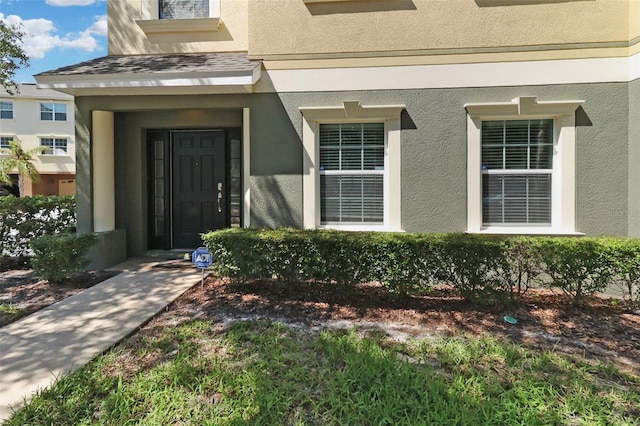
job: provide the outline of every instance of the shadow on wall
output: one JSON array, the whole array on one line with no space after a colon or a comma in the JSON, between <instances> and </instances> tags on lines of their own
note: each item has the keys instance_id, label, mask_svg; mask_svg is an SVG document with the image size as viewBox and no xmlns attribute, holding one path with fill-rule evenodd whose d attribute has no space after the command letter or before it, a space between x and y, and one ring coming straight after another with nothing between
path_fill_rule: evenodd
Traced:
<instances>
[{"instance_id":1,"label":"shadow on wall","mask_svg":"<svg viewBox=\"0 0 640 426\"><path fill-rule=\"evenodd\" d=\"M354 13L362 13L391 11L402 10L416 10L417 8L412 0L397 0L393 1L359 2L352 3L348 2L343 4L334 2L328 3L307 3L306 5L311 15L347 14Z\"/></svg>"},{"instance_id":2,"label":"shadow on wall","mask_svg":"<svg viewBox=\"0 0 640 426\"><path fill-rule=\"evenodd\" d=\"M589 127L593 126L593 124L591 120L582 106L579 106L576 111L575 114L575 123L577 127Z\"/></svg>"},{"instance_id":3,"label":"shadow on wall","mask_svg":"<svg viewBox=\"0 0 640 426\"><path fill-rule=\"evenodd\" d=\"M110 16L117 16L122 18L117 20L109 20L109 41L111 46L110 51L118 52L127 51L135 51L149 53L159 53L169 43L179 46L179 53L195 53L198 46L197 42L224 41L232 41L233 37L228 28L222 22L216 32L203 32L179 34L175 33L160 35L140 36L141 30L134 20L142 19L140 10L131 6L131 2L125 1L109 1L108 6L108 12Z\"/></svg>"},{"instance_id":4,"label":"shadow on wall","mask_svg":"<svg viewBox=\"0 0 640 426\"><path fill-rule=\"evenodd\" d=\"M252 178L252 192L251 201L252 205L251 214L251 227L258 227L274 228L281 227L301 227L302 225L300 214L294 214L294 208L290 204L285 194L285 190L277 179L272 176L261 176Z\"/></svg>"}]
</instances>

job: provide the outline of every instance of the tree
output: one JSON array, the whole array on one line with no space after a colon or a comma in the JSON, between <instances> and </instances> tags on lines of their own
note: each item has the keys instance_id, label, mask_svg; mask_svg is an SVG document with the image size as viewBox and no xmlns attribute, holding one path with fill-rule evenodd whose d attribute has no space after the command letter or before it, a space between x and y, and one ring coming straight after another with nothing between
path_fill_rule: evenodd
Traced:
<instances>
[{"instance_id":1,"label":"tree","mask_svg":"<svg viewBox=\"0 0 640 426\"><path fill-rule=\"evenodd\" d=\"M21 46L22 38L24 35L17 26L9 25L0 19L0 83L11 96L18 90L18 86L14 80L17 68L29 66L29 59Z\"/></svg>"},{"instance_id":2,"label":"tree","mask_svg":"<svg viewBox=\"0 0 640 426\"><path fill-rule=\"evenodd\" d=\"M20 197L24 192L24 183L26 177L35 182L40 181L40 175L36 168L33 164L34 156L43 152L45 148L41 147L36 148L26 151L23 149L19 141L14 141L9 142L9 148L0 149L0 155L7 156L0 159L0 182L11 185L11 172L16 170L18 174L18 185Z\"/></svg>"}]
</instances>

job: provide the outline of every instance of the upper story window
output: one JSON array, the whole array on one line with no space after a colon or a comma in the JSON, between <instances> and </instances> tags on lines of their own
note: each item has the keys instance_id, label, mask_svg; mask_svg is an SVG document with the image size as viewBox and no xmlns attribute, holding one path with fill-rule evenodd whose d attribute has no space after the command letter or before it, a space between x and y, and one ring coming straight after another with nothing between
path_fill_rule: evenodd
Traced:
<instances>
[{"instance_id":1,"label":"upper story window","mask_svg":"<svg viewBox=\"0 0 640 426\"><path fill-rule=\"evenodd\" d=\"M210 0L159 0L158 6L159 10L159 19L183 19L206 18L210 18Z\"/></svg>"},{"instance_id":2,"label":"upper story window","mask_svg":"<svg viewBox=\"0 0 640 426\"><path fill-rule=\"evenodd\" d=\"M40 138L40 145L45 148L46 148L43 154L48 155L66 155L67 151L67 146L68 142L66 138Z\"/></svg>"},{"instance_id":3,"label":"upper story window","mask_svg":"<svg viewBox=\"0 0 640 426\"><path fill-rule=\"evenodd\" d=\"M9 137L3 136L1 137L0 138L0 149L8 149L10 148L10 144L13 140L13 137Z\"/></svg>"},{"instance_id":4,"label":"upper story window","mask_svg":"<svg viewBox=\"0 0 640 426\"><path fill-rule=\"evenodd\" d=\"M67 105L63 103L56 103L50 102L48 103L40 103L40 119L44 121L67 121Z\"/></svg>"},{"instance_id":5,"label":"upper story window","mask_svg":"<svg viewBox=\"0 0 640 426\"><path fill-rule=\"evenodd\" d=\"M148 35L174 33L192 33L217 31L219 26L220 18L220 0L142 0L142 19L136 21L142 30Z\"/></svg>"},{"instance_id":6,"label":"upper story window","mask_svg":"<svg viewBox=\"0 0 640 426\"><path fill-rule=\"evenodd\" d=\"M13 119L13 102L9 101L0 101L0 119Z\"/></svg>"}]
</instances>

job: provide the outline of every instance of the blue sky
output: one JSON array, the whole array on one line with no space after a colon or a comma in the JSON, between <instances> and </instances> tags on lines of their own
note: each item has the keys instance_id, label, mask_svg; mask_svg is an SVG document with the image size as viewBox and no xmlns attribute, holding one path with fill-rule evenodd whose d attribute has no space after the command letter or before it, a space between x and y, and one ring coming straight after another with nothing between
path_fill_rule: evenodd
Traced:
<instances>
[{"instance_id":1,"label":"blue sky","mask_svg":"<svg viewBox=\"0 0 640 426\"><path fill-rule=\"evenodd\" d=\"M7 23L21 26L24 33L23 48L30 58L31 64L29 68L18 70L15 81L19 83L35 83L32 75L41 72L107 55L107 39L106 0L0 0L0 19Z\"/></svg>"}]
</instances>

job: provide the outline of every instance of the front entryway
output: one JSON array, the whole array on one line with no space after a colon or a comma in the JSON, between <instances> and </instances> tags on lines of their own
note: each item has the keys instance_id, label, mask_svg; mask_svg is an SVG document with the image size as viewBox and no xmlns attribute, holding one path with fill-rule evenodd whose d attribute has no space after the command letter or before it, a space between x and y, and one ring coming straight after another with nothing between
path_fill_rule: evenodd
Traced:
<instances>
[{"instance_id":1,"label":"front entryway","mask_svg":"<svg viewBox=\"0 0 640 426\"><path fill-rule=\"evenodd\" d=\"M239 128L222 128L207 130L147 130L149 214L149 249L192 249L202 245L200 234L211 230L222 229L233 225L239 215L234 188L239 187L234 171L240 168L238 151L240 147Z\"/></svg>"}]
</instances>

